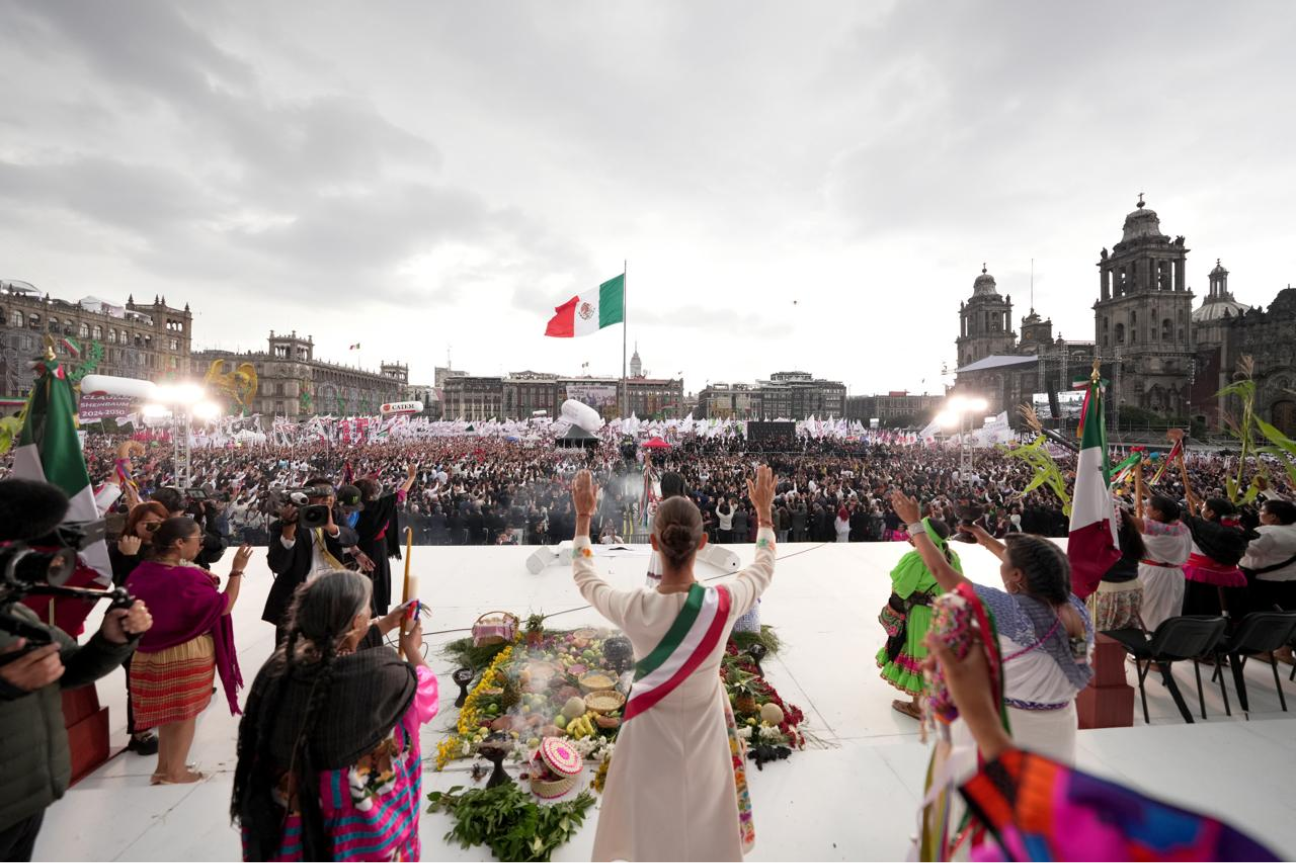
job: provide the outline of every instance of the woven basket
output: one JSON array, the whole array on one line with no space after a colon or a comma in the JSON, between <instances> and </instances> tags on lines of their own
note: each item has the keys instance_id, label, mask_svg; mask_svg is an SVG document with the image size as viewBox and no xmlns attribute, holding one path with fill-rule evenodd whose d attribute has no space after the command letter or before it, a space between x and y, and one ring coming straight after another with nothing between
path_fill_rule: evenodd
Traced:
<instances>
[{"instance_id":1,"label":"woven basket","mask_svg":"<svg viewBox=\"0 0 1296 863\"><path fill-rule=\"evenodd\" d=\"M560 738L545 738L538 749L531 756L530 763L532 768L531 789L533 794L544 799L551 799L563 796L572 790L578 782L583 765L583 758L568 743ZM560 776L556 779L540 779L535 777L535 768L542 765Z\"/></svg>"},{"instance_id":2,"label":"woven basket","mask_svg":"<svg viewBox=\"0 0 1296 863\"><path fill-rule=\"evenodd\" d=\"M489 611L481 615L473 625L472 630L473 643L475 647L495 645L511 642L514 638L520 626L520 621L518 617L506 611ZM501 615L497 618L490 618L489 615Z\"/></svg>"},{"instance_id":3,"label":"woven basket","mask_svg":"<svg viewBox=\"0 0 1296 863\"><path fill-rule=\"evenodd\" d=\"M626 701L625 696L614 690L598 690L589 693L586 697L586 704L588 709L600 715L606 715L622 708ZM592 702L599 703L601 706L596 706ZM608 703L603 704L604 700Z\"/></svg>"}]
</instances>

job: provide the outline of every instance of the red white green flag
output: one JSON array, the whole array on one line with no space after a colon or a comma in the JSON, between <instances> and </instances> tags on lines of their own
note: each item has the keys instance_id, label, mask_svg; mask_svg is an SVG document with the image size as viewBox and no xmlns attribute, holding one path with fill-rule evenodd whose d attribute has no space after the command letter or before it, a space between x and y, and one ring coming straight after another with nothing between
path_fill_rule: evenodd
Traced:
<instances>
[{"instance_id":1,"label":"red white green flag","mask_svg":"<svg viewBox=\"0 0 1296 863\"><path fill-rule=\"evenodd\" d=\"M625 294L625 275L621 274L603 283L595 290L587 291L575 296L555 309L555 314L548 324L545 336L567 338L592 334L605 327L624 322Z\"/></svg>"},{"instance_id":2,"label":"red white green flag","mask_svg":"<svg viewBox=\"0 0 1296 863\"><path fill-rule=\"evenodd\" d=\"M63 367L55 360L42 360L44 372L36 379L28 401L21 432L14 454L13 476L54 484L63 490L71 503L65 520L72 522L92 522L100 517L78 436L75 417L75 398ZM80 552L82 559L98 573L96 581L103 585L111 585L111 568L106 545L101 541Z\"/></svg>"},{"instance_id":3,"label":"red white green flag","mask_svg":"<svg viewBox=\"0 0 1296 863\"><path fill-rule=\"evenodd\" d=\"M1083 424L1072 500L1067 554L1071 569L1072 591L1081 600L1095 591L1102 577L1120 558L1116 529L1116 517L1109 488L1109 471L1101 381L1091 381L1082 412Z\"/></svg>"}]
</instances>

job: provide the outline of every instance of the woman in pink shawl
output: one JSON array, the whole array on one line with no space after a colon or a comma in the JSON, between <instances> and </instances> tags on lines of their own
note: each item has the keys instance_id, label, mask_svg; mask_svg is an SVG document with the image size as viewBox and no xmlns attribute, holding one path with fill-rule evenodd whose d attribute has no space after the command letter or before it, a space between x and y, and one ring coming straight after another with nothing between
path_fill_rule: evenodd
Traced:
<instances>
[{"instance_id":1,"label":"woman in pink shawl","mask_svg":"<svg viewBox=\"0 0 1296 863\"><path fill-rule=\"evenodd\" d=\"M232 716L239 713L237 693L242 684L235 648L230 614L238 596L243 573L253 549L244 544L234 557L233 568L223 593L218 590L216 577L190 562L201 550L201 530L195 521L184 516L165 521L154 534L151 558L137 566L125 583L132 595L144 601L154 613L154 626L141 641L131 663L130 694L137 730L159 728L158 764L151 785L199 782L205 776L188 768L186 761L196 730L196 718L210 703L215 672L219 671Z\"/></svg>"}]
</instances>

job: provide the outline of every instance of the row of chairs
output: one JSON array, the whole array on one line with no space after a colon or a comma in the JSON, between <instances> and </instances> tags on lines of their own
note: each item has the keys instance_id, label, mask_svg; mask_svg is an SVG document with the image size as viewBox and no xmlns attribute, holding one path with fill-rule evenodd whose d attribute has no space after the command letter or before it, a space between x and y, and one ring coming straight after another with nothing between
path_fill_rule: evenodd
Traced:
<instances>
[{"instance_id":1,"label":"row of chairs","mask_svg":"<svg viewBox=\"0 0 1296 863\"><path fill-rule=\"evenodd\" d=\"M1227 715L1232 716L1222 668L1226 664L1230 667L1241 708L1249 716L1249 704L1243 670L1247 658L1266 655L1271 666L1282 710L1287 711L1284 692L1273 652L1291 643L1296 635L1296 612L1253 612L1242 619L1231 635L1226 635L1227 619L1221 616L1183 616L1167 619L1151 635L1140 629L1111 630L1103 633L1119 642L1135 661L1145 722L1150 724L1145 685L1145 680L1154 665L1161 673L1165 684L1186 722L1194 722L1193 716L1173 678L1172 667L1175 662L1192 661L1196 679L1201 717L1206 718L1200 662L1208 659L1216 665L1213 681L1218 680ZM1295 668L1289 680L1296 679Z\"/></svg>"}]
</instances>

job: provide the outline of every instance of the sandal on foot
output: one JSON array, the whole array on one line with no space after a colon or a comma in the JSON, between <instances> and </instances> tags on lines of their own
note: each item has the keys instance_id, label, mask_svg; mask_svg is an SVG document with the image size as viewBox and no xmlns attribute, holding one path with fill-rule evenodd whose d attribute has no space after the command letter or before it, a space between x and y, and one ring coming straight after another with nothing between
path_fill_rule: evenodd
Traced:
<instances>
[{"instance_id":1,"label":"sandal on foot","mask_svg":"<svg viewBox=\"0 0 1296 863\"><path fill-rule=\"evenodd\" d=\"M893 710L917 720L921 720L921 711L919 707L910 701L893 700L892 705Z\"/></svg>"}]
</instances>

